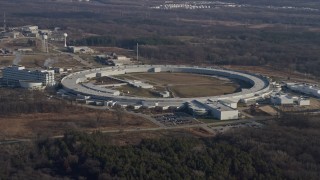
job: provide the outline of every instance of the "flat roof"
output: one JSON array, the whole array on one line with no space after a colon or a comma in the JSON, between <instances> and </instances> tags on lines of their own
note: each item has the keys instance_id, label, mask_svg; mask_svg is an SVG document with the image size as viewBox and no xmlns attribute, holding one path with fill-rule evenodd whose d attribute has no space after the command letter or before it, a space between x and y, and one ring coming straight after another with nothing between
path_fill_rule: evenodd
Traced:
<instances>
[{"instance_id":1,"label":"flat roof","mask_svg":"<svg viewBox=\"0 0 320 180\"><path fill-rule=\"evenodd\" d=\"M237 111L237 110L223 104L218 102L213 102L211 103L206 103L206 105L210 107L219 111Z\"/></svg>"}]
</instances>

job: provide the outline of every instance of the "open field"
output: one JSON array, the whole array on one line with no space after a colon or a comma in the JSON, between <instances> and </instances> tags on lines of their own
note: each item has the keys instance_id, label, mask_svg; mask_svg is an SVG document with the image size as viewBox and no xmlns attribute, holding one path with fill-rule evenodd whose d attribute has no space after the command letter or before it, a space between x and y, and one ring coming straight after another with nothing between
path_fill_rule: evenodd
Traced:
<instances>
[{"instance_id":1,"label":"open field","mask_svg":"<svg viewBox=\"0 0 320 180\"><path fill-rule=\"evenodd\" d=\"M53 67L61 67L72 68L79 67L83 66L83 65L71 57L72 56L67 55L63 54L65 55L54 56L55 62L53 63Z\"/></svg>"},{"instance_id":2,"label":"open field","mask_svg":"<svg viewBox=\"0 0 320 180\"><path fill-rule=\"evenodd\" d=\"M33 138L37 136L49 136L60 135L69 130L91 131L98 130L102 130L121 129L132 128L157 127L148 120L144 119L140 117L124 113L121 117L121 120L118 120L118 115L114 112L107 112L88 110L71 110L70 112L58 113L45 113L23 114L7 116L0 116L0 127L2 127L2 130L0 134L0 139L25 138Z\"/></svg>"},{"instance_id":3,"label":"open field","mask_svg":"<svg viewBox=\"0 0 320 180\"><path fill-rule=\"evenodd\" d=\"M235 84L229 83L217 83L213 84L200 84L188 85L184 85L170 86L170 90L177 96L182 98L193 97L215 96L218 95L229 94L235 92L237 88Z\"/></svg>"},{"instance_id":4,"label":"open field","mask_svg":"<svg viewBox=\"0 0 320 180\"><path fill-rule=\"evenodd\" d=\"M226 66L222 66L224 67L231 70L239 70L244 71L261 74L272 78L277 81L284 81L282 80L289 81L287 80L301 82L316 83L320 83L320 81L318 77L313 76L309 74L305 74L294 71L287 69L280 68L278 69L273 67L267 66L258 66L260 67L254 66L243 66L230 65Z\"/></svg>"},{"instance_id":5,"label":"open field","mask_svg":"<svg viewBox=\"0 0 320 180\"><path fill-rule=\"evenodd\" d=\"M228 79L221 79L216 77L185 73L137 73L133 74L127 74L118 76L116 77L123 78L133 80L140 80L153 85L157 88L162 90L167 89L172 92L175 97L179 97L183 98L192 97L213 96L218 95L229 94L234 92L241 86L233 82ZM152 92L147 92L151 90L142 90L134 88L128 87L125 88L121 87L118 89L126 91L131 91L137 95L148 95L145 97L150 97L154 96Z\"/></svg>"}]
</instances>

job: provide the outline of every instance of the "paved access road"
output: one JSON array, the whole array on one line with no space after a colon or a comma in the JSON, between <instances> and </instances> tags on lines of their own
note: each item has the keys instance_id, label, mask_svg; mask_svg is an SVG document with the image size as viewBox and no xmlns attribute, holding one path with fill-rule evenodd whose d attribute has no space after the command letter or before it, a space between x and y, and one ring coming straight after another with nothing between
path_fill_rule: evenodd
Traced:
<instances>
[{"instance_id":1,"label":"paved access road","mask_svg":"<svg viewBox=\"0 0 320 180\"><path fill-rule=\"evenodd\" d=\"M125 129L121 129L105 130L100 132L105 133L109 133L128 132L137 132L150 131L171 130L180 129L191 128L200 127L206 130L211 133L212 133L216 132L208 126L222 126L226 125L231 124L245 123L254 121L269 120L273 119L272 117L268 116L260 116L262 117L257 117L253 119L247 119L228 121L221 121L210 123L203 123L188 125L184 125L165 127L167 126L162 125L158 127L152 128L139 128ZM34 140L35 139L16 139L12 140L0 141L0 145L5 144L10 144L26 142ZM130 112L125 112L127 113L137 115L145 118L147 117L144 117L148 115L134 113ZM61 138L64 136L62 135L59 135L51 137L53 139L57 138ZM154 118L147 118L148 119L150 120ZM88 132L89 134L93 132Z\"/></svg>"}]
</instances>

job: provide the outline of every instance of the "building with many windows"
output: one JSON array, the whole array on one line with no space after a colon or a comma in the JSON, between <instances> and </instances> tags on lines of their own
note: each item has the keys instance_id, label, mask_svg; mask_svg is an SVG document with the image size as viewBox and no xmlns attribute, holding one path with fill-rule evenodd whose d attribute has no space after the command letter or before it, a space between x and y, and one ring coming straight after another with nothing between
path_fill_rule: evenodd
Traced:
<instances>
[{"instance_id":1,"label":"building with many windows","mask_svg":"<svg viewBox=\"0 0 320 180\"><path fill-rule=\"evenodd\" d=\"M3 69L3 80L12 83L21 84L20 82L25 82L32 82L37 85L40 85L37 83L42 83L42 86L51 86L55 85L54 74L54 70L29 70L22 66L10 66Z\"/></svg>"}]
</instances>

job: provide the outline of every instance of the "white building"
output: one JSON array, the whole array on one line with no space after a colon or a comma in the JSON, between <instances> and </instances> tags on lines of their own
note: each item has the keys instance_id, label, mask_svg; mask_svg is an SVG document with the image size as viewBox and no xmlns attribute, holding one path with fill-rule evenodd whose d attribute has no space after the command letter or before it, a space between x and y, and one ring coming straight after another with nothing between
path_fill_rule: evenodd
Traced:
<instances>
[{"instance_id":1,"label":"white building","mask_svg":"<svg viewBox=\"0 0 320 180\"><path fill-rule=\"evenodd\" d=\"M44 87L41 82L26 81L20 80L19 83L22 88L29 89L42 89Z\"/></svg>"},{"instance_id":2,"label":"white building","mask_svg":"<svg viewBox=\"0 0 320 180\"><path fill-rule=\"evenodd\" d=\"M294 99L290 96L286 94L272 94L270 98L272 104L279 105L290 105L294 103Z\"/></svg>"},{"instance_id":3,"label":"white building","mask_svg":"<svg viewBox=\"0 0 320 180\"><path fill-rule=\"evenodd\" d=\"M31 48L20 48L16 50L19 52L24 53L33 52L33 49Z\"/></svg>"},{"instance_id":4,"label":"white building","mask_svg":"<svg viewBox=\"0 0 320 180\"><path fill-rule=\"evenodd\" d=\"M220 120L229 120L238 119L239 117L239 111L236 109L234 109L219 102L215 102L211 103L205 104L205 106L208 110L210 115L211 115L215 118L219 119Z\"/></svg>"},{"instance_id":5,"label":"white building","mask_svg":"<svg viewBox=\"0 0 320 180\"><path fill-rule=\"evenodd\" d=\"M309 106L310 104L310 100L306 98L300 98L297 100L297 104L300 106Z\"/></svg>"},{"instance_id":6,"label":"white building","mask_svg":"<svg viewBox=\"0 0 320 180\"><path fill-rule=\"evenodd\" d=\"M218 102L224 105L232 108L235 109L237 108L237 104L238 102L236 100L232 101L234 100L229 100L225 99L227 100L219 100Z\"/></svg>"},{"instance_id":7,"label":"white building","mask_svg":"<svg viewBox=\"0 0 320 180\"><path fill-rule=\"evenodd\" d=\"M301 84L295 83L286 83L287 87L293 91L296 91L301 93L310 95L320 98L320 88L316 85Z\"/></svg>"},{"instance_id":8,"label":"white building","mask_svg":"<svg viewBox=\"0 0 320 180\"><path fill-rule=\"evenodd\" d=\"M23 31L25 31L28 32L26 31L34 32L39 30L38 26L29 25L21 27L22 32Z\"/></svg>"},{"instance_id":9,"label":"white building","mask_svg":"<svg viewBox=\"0 0 320 180\"><path fill-rule=\"evenodd\" d=\"M170 96L170 92L169 91L165 91L163 92L159 92L159 95L164 98L169 98Z\"/></svg>"},{"instance_id":10,"label":"white building","mask_svg":"<svg viewBox=\"0 0 320 180\"><path fill-rule=\"evenodd\" d=\"M10 66L3 69L3 79L10 81L14 81L18 82L21 81L25 81L37 83L42 83L43 86L51 86L55 85L54 74L54 70L35 70L33 71L25 69L25 67L21 66ZM27 85L26 83L22 83L22 84L26 84Z\"/></svg>"},{"instance_id":11,"label":"white building","mask_svg":"<svg viewBox=\"0 0 320 180\"><path fill-rule=\"evenodd\" d=\"M14 32L7 32L3 33L4 38L5 37L9 37L15 39L19 37L21 35L20 32L16 31L12 31Z\"/></svg>"},{"instance_id":12,"label":"white building","mask_svg":"<svg viewBox=\"0 0 320 180\"><path fill-rule=\"evenodd\" d=\"M221 103L216 101L214 102L202 102L195 100L191 101L186 104L189 111L194 115L202 116L205 115L209 115L220 120L229 120L238 119L239 117L239 111L236 109L234 109Z\"/></svg>"},{"instance_id":13,"label":"white building","mask_svg":"<svg viewBox=\"0 0 320 180\"><path fill-rule=\"evenodd\" d=\"M154 86L146 83L144 83L140 81L136 80L130 81L132 80L128 81L127 81L129 85L131 85L138 88L148 89L152 89L153 87Z\"/></svg>"},{"instance_id":14,"label":"white building","mask_svg":"<svg viewBox=\"0 0 320 180\"><path fill-rule=\"evenodd\" d=\"M86 46L70 46L68 47L71 52L76 53L87 54L94 53L94 50Z\"/></svg>"},{"instance_id":15,"label":"white building","mask_svg":"<svg viewBox=\"0 0 320 180\"><path fill-rule=\"evenodd\" d=\"M21 27L21 30L24 35L24 36L31 37L39 37L39 31L38 26L27 25L29 26L25 26Z\"/></svg>"},{"instance_id":16,"label":"white building","mask_svg":"<svg viewBox=\"0 0 320 180\"><path fill-rule=\"evenodd\" d=\"M116 58L117 60L122 61L129 61L132 59L125 56L121 55L117 55Z\"/></svg>"},{"instance_id":17,"label":"white building","mask_svg":"<svg viewBox=\"0 0 320 180\"><path fill-rule=\"evenodd\" d=\"M204 107L203 103L202 103L198 101L194 100L195 101L187 102L186 104L188 109L193 115L200 116L207 115L208 113L207 109Z\"/></svg>"}]
</instances>

